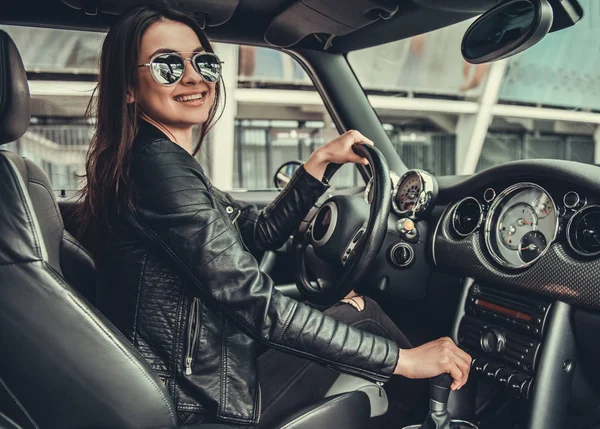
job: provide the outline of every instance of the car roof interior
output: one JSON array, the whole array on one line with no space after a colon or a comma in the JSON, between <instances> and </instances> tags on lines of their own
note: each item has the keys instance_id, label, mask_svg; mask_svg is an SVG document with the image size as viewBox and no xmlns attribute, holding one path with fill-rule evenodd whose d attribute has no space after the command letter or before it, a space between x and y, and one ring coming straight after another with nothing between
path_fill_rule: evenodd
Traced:
<instances>
[{"instance_id":1,"label":"car roof interior","mask_svg":"<svg viewBox=\"0 0 600 429\"><path fill-rule=\"evenodd\" d=\"M498 0L347 0L341 9L337 0L219 0L179 0L176 5L197 15L211 39L218 41L290 48L298 48L329 51L333 53L342 53L405 38L463 21L491 8ZM106 30L125 11L140 4L157 4L154 0L30 0L15 2L8 8L4 8L0 22L6 24L39 26L83 30Z\"/></svg>"}]
</instances>

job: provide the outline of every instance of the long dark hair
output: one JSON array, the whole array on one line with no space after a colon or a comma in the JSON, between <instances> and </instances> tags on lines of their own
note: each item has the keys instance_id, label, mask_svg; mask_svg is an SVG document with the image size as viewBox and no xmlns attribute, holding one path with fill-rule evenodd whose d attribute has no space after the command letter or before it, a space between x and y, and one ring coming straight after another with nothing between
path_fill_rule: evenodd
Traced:
<instances>
[{"instance_id":1,"label":"long dark hair","mask_svg":"<svg viewBox=\"0 0 600 429\"><path fill-rule=\"evenodd\" d=\"M96 102L90 101L87 114L97 118L94 136L91 141L86 160L86 182L80 194L81 201L74 214L80 223L79 237L92 253L97 262L107 244L111 231L110 220L119 210L127 207L132 208L133 193L129 177L129 163L133 142L138 130L138 109L136 103L127 103L127 89L137 87L137 64L142 37L152 24L165 20L183 23L195 31L205 51L214 52L204 33L192 16L172 8L165 4L157 7L141 7L131 10L110 29L104 41L101 55ZM217 120L217 111L224 100L224 88L221 80L216 85L214 102L209 112L207 120L201 127L199 140L192 154L197 154L208 131Z\"/></svg>"}]
</instances>

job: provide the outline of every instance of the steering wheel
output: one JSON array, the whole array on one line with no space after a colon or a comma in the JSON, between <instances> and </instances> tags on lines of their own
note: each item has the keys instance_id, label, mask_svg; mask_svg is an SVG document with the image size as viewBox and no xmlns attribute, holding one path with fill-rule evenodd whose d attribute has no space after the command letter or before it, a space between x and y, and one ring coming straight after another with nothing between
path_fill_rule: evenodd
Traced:
<instances>
[{"instance_id":1,"label":"steering wheel","mask_svg":"<svg viewBox=\"0 0 600 429\"><path fill-rule=\"evenodd\" d=\"M319 208L310 221L299 228L293 238L293 248L296 265L296 284L301 294L312 302L319 304L332 304L340 300L359 285L382 247L386 235L389 212L391 207L392 189L389 168L383 154L376 148L370 145L354 144L353 151L369 161L373 177L373 198L370 206L364 199L353 196L334 196L325 201ZM315 256L339 268L341 273L337 280L325 286L318 282L314 286L308 278L306 266L306 254L309 244L314 251ZM329 164L323 179L328 181L341 166L336 164Z\"/></svg>"}]
</instances>

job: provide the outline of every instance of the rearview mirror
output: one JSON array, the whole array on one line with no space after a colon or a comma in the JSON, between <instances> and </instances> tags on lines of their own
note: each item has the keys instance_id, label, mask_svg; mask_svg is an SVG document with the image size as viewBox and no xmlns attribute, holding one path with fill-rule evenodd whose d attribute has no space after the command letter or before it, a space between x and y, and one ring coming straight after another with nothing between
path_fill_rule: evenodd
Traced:
<instances>
[{"instance_id":1,"label":"rearview mirror","mask_svg":"<svg viewBox=\"0 0 600 429\"><path fill-rule=\"evenodd\" d=\"M478 64L506 58L516 54L536 44L549 32L553 22L553 9L547 0L508 0L480 16L467 30L463 38L461 47L463 56L466 61L473 64Z\"/></svg>"},{"instance_id":2,"label":"rearview mirror","mask_svg":"<svg viewBox=\"0 0 600 429\"><path fill-rule=\"evenodd\" d=\"M301 162L297 161L288 161L279 167L274 176L274 184L277 189L283 189L289 182L291 178L296 171L302 164Z\"/></svg>"}]
</instances>

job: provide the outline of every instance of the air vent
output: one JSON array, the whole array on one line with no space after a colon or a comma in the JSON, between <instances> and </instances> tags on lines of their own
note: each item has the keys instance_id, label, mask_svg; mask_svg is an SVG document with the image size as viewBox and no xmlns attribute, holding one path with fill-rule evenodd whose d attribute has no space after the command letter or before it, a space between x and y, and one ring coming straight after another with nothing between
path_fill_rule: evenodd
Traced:
<instances>
[{"instance_id":1,"label":"air vent","mask_svg":"<svg viewBox=\"0 0 600 429\"><path fill-rule=\"evenodd\" d=\"M452 218L452 225L455 232L457 234L461 237L465 237L473 233L481 223L482 219L482 208L479 202L474 197L467 197L459 202L455 207Z\"/></svg>"},{"instance_id":2,"label":"air vent","mask_svg":"<svg viewBox=\"0 0 600 429\"><path fill-rule=\"evenodd\" d=\"M585 207L574 214L570 220L567 227L567 236L569 244L576 253L583 256L591 257L600 255L600 205L591 205Z\"/></svg>"}]
</instances>

